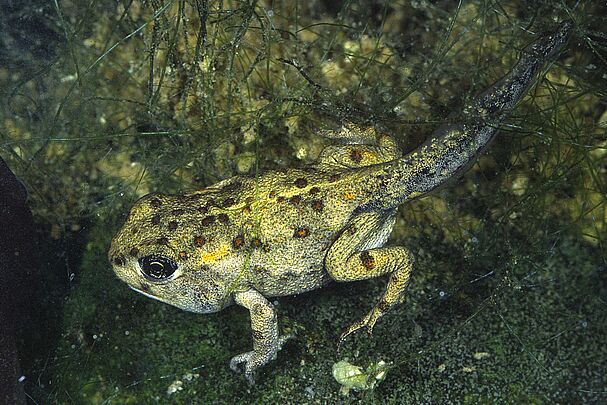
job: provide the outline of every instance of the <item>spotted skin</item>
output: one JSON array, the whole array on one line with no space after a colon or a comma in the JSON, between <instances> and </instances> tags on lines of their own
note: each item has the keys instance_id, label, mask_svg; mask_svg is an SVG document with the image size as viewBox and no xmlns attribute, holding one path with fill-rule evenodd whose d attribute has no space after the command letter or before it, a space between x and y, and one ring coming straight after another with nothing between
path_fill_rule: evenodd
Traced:
<instances>
[{"instance_id":1,"label":"spotted skin","mask_svg":"<svg viewBox=\"0 0 607 405\"><path fill-rule=\"evenodd\" d=\"M370 333L380 317L403 300L414 262L411 252L403 246L385 246L394 225L398 206L431 191L461 171L473 161L492 138L500 124L534 82L540 70L566 43L572 29L571 23L565 21L555 33L540 38L525 49L518 64L500 80L464 107L461 121L438 128L427 142L404 157L391 137L375 129L348 124L338 130L324 132L326 137L338 140L340 144L327 147L321 154L318 162L310 168L266 172L255 177L239 176L228 179L205 189L184 195L150 194L136 202L123 226L113 239L109 253L109 259L117 276L138 292L185 310L203 313L216 312L235 302L250 311L253 336L253 350L234 357L230 364L234 370L243 365L246 378L252 383L254 371L274 359L286 337L279 335L275 312L267 297L297 294L322 287L331 281L345 282L389 275L387 287L379 302L363 317L346 328L339 339L339 345L353 332L363 329Z\"/></svg>"}]
</instances>

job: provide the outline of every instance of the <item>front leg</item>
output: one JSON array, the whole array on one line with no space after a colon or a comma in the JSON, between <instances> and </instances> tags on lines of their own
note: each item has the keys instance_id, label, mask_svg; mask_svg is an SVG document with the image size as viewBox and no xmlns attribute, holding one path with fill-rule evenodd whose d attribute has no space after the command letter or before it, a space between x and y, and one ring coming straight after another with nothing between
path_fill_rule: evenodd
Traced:
<instances>
[{"instance_id":1,"label":"front leg","mask_svg":"<svg viewBox=\"0 0 607 405\"><path fill-rule=\"evenodd\" d=\"M246 352L233 357L230 362L231 370L238 371L238 365L244 363L245 376L251 385L254 383L253 374L255 370L273 360L284 342L289 336L279 338L276 314L272 305L265 297L255 290L252 289L244 292L238 292L233 295L236 303L248 309L250 313L253 342L253 351Z\"/></svg>"}]
</instances>

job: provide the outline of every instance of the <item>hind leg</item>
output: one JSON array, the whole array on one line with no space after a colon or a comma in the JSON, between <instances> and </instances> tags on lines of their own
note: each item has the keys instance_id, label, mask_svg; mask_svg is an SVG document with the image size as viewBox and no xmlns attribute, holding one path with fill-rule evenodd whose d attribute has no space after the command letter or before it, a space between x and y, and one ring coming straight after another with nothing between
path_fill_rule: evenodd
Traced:
<instances>
[{"instance_id":1,"label":"hind leg","mask_svg":"<svg viewBox=\"0 0 607 405\"><path fill-rule=\"evenodd\" d=\"M393 213L388 216L384 213L365 213L356 217L346 226L341 234L329 249L325 261L326 268L332 278L343 282L367 279L376 277L386 274L390 274L387 287L381 299L366 316L349 326L341 335L338 342L338 348L348 336L364 327L370 335L377 320L394 306L402 302L406 288L409 282L413 261L411 253L405 248L400 246L382 247L390 233L394 220Z\"/></svg>"}]
</instances>

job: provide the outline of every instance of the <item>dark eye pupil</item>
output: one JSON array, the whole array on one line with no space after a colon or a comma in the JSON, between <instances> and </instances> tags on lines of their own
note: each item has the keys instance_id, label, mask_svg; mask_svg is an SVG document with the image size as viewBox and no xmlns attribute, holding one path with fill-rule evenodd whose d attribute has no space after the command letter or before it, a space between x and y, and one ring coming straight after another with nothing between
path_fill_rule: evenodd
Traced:
<instances>
[{"instance_id":1,"label":"dark eye pupil","mask_svg":"<svg viewBox=\"0 0 607 405\"><path fill-rule=\"evenodd\" d=\"M158 281L159 280L163 280L171 276L175 272L177 268L177 264L173 261L169 259L164 257L152 256L146 256L139 259L139 263L142 271L145 276L149 279Z\"/></svg>"},{"instance_id":2,"label":"dark eye pupil","mask_svg":"<svg viewBox=\"0 0 607 405\"><path fill-rule=\"evenodd\" d=\"M163 277L164 273L165 265L161 262L153 262L149 264L149 271L148 269L149 274L158 278Z\"/></svg>"}]
</instances>

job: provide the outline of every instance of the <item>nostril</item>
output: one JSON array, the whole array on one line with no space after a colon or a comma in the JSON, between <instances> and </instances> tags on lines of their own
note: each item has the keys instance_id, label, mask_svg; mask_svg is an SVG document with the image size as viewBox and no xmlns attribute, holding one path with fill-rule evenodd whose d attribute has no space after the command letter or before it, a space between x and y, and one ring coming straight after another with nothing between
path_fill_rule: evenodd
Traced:
<instances>
[{"instance_id":1,"label":"nostril","mask_svg":"<svg viewBox=\"0 0 607 405\"><path fill-rule=\"evenodd\" d=\"M113 265L118 266L122 266L125 264L125 260L123 256L121 255L116 255L110 260Z\"/></svg>"}]
</instances>

